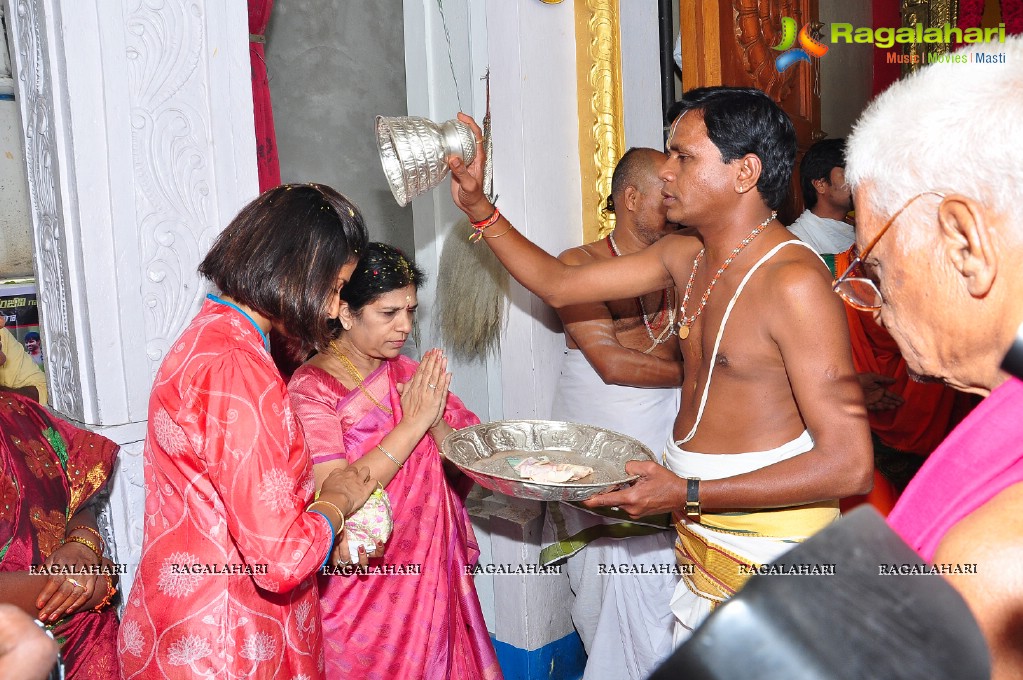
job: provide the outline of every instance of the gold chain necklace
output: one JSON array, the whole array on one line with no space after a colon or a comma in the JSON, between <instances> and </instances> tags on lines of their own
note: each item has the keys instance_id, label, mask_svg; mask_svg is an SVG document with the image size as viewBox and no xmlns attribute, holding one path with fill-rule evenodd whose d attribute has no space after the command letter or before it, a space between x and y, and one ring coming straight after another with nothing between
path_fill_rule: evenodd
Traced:
<instances>
[{"instance_id":1,"label":"gold chain necklace","mask_svg":"<svg viewBox=\"0 0 1023 680\"><path fill-rule=\"evenodd\" d=\"M675 332L675 313L674 302L669 301L669 288L665 288L662 292L662 305L652 323L643 301L643 296L637 296L644 326L652 344L643 354L649 354L658 346L668 341ZM612 233L608 233L607 240L613 257L620 257L621 253L617 246ZM667 314L667 322L656 338L653 332L654 325Z\"/></svg>"},{"instance_id":2,"label":"gold chain necklace","mask_svg":"<svg viewBox=\"0 0 1023 680\"><path fill-rule=\"evenodd\" d=\"M769 223L776 218L777 212L772 211L769 217L755 227L751 233L735 248L714 275L709 285L701 298L699 305L695 313L690 316L686 316L686 306L689 301L698 267L705 253L705 248L701 250L695 259L692 271L686 287L680 309L680 317L678 335L683 341L689 337L690 329L702 312L716 283L738 254L747 246L761 233L765 230Z\"/></svg>"},{"instance_id":3,"label":"gold chain necklace","mask_svg":"<svg viewBox=\"0 0 1023 680\"><path fill-rule=\"evenodd\" d=\"M332 341L328 346L328 353L335 358L336 358L343 368L356 383L357 388L361 391L379 408L388 414L393 416L393 411L374 397L364 385L364 378L354 364L336 345L336 341Z\"/></svg>"}]
</instances>

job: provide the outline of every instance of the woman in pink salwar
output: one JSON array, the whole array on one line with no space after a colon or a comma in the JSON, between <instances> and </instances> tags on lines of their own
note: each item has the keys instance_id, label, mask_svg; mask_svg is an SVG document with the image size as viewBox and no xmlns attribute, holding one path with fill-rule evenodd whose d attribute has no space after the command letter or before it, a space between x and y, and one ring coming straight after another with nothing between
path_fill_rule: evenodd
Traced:
<instances>
[{"instance_id":1,"label":"woman in pink salwar","mask_svg":"<svg viewBox=\"0 0 1023 680\"><path fill-rule=\"evenodd\" d=\"M470 572L479 555L474 535L463 501L472 483L455 471L446 470L437 445L452 430L480 422L455 396L448 393L450 378L443 355L437 349L426 352L421 365L399 354L412 327L422 273L397 250L384 244L371 244L341 295L340 333L330 346L296 371L289 386L293 404L310 444L315 473L319 480L337 465L359 461L386 487L393 510L394 529L380 559L370 559L370 567L414 565L417 573L398 575L331 575L319 577L327 677L368 679L445 680L502 678Z\"/></svg>"},{"instance_id":2,"label":"woman in pink salwar","mask_svg":"<svg viewBox=\"0 0 1023 680\"><path fill-rule=\"evenodd\" d=\"M322 678L323 660L318 594L314 576L338 544L337 560L348 559L342 519L362 505L375 487L366 468L352 466L336 470L322 483L317 501L305 439L291 409L287 389L269 354L269 329L284 331L309 348L324 348L330 340L329 321L338 315L339 294L368 238L357 208L331 188L315 185L290 185L271 189L244 208L218 238L198 270L222 292L210 296L184 333L171 345L155 379L150 401L144 459L146 501L141 561L124 612L117 648L123 678L252 678L289 680Z\"/></svg>"}]
</instances>

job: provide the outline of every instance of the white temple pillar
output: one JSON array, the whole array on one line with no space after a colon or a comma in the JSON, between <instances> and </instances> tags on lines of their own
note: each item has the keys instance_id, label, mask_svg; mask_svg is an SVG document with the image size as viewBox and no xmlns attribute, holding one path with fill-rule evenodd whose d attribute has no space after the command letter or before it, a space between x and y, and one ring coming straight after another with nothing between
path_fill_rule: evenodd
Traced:
<instances>
[{"instance_id":1,"label":"white temple pillar","mask_svg":"<svg viewBox=\"0 0 1023 680\"><path fill-rule=\"evenodd\" d=\"M196 312L206 291L195 269L214 238L258 189L245 4L236 0L4 0L25 143L41 321L52 406L64 417L88 426L122 444L105 530L112 532L117 560L129 566L126 591L139 556L143 510L141 455L151 383L168 347Z\"/></svg>"},{"instance_id":2,"label":"white temple pillar","mask_svg":"<svg viewBox=\"0 0 1023 680\"><path fill-rule=\"evenodd\" d=\"M486 111L485 86L481 79L489 65L494 156L494 187L501 210L521 232L554 255L582 241L582 219L576 79L575 15L572 2L551 5L529 0L405 0L405 36L408 113L441 121L452 118L461 106L481 124ZM513 281L498 358L474 362L452 362L453 389L484 421L508 418L548 419L565 343L556 314L536 297ZM475 578L483 610L507 677L562 679L578 671L581 647L574 633L566 601L567 577L528 574L517 576L483 574ZM539 502L492 496L470 502L470 512L482 552L481 565L537 563L543 507ZM429 272L436 272L445 239L467 237L469 232L451 227L463 217L453 204L446 184L413 201L416 259ZM425 348L441 342L431 324L434 293L431 285L419 296ZM438 6L443 5L446 32Z\"/></svg>"}]
</instances>

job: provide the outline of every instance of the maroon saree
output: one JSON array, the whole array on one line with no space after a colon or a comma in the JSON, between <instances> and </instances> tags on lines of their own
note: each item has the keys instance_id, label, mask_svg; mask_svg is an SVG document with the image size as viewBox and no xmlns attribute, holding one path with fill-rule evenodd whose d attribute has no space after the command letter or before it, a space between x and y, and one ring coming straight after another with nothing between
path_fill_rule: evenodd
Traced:
<instances>
[{"instance_id":1,"label":"maroon saree","mask_svg":"<svg viewBox=\"0 0 1023 680\"><path fill-rule=\"evenodd\" d=\"M33 565L42 565L64 539L68 521L107 483L118 447L102 436L75 427L51 414L36 402L14 394L2 393L0 397L0 554L0 571L27 571ZM51 629L61 648L67 679L73 680L117 678L119 673L116 656L117 616L111 607L100 612L82 611L56 622Z\"/></svg>"}]
</instances>

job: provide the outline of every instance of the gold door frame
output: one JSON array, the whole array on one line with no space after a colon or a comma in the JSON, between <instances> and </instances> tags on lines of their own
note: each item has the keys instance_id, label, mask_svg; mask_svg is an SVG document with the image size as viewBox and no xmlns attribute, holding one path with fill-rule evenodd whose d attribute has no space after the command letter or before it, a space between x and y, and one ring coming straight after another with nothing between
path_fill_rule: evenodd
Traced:
<instances>
[{"instance_id":1,"label":"gold door frame","mask_svg":"<svg viewBox=\"0 0 1023 680\"><path fill-rule=\"evenodd\" d=\"M621 46L619 24L619 0L576 0L575 7L580 165L582 192L583 243L593 241L609 233L614 227L614 215L604 210L614 168L624 151L624 132L622 102Z\"/></svg>"},{"instance_id":2,"label":"gold door frame","mask_svg":"<svg viewBox=\"0 0 1023 680\"><path fill-rule=\"evenodd\" d=\"M946 23L956 26L958 19L958 0L900 0L901 23L903 27L914 28L918 24L922 24L924 28L941 27ZM903 54L915 56L915 63L903 63L902 68L902 76L908 75L927 64L928 53L941 54L947 53L953 48L950 44L936 43L911 43L903 47Z\"/></svg>"}]
</instances>

